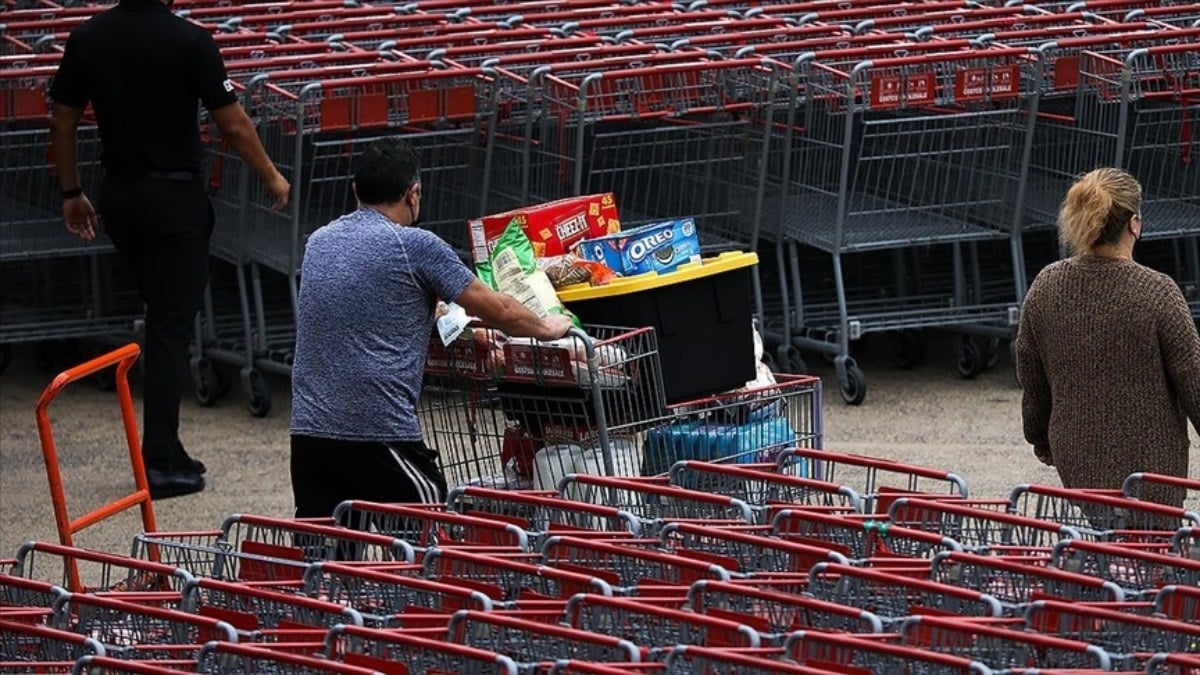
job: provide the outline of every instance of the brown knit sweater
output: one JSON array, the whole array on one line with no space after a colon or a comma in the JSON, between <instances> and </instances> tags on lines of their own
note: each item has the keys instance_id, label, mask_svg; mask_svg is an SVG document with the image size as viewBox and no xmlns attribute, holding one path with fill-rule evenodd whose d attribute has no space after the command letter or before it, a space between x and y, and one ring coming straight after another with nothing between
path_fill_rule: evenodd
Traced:
<instances>
[{"instance_id":1,"label":"brown knit sweater","mask_svg":"<svg viewBox=\"0 0 1200 675\"><path fill-rule=\"evenodd\" d=\"M1067 488L1118 488L1129 473L1152 472L1186 477L1189 446L1187 420L1200 429L1200 338L1182 293L1169 277L1131 261L1086 254L1051 264L1036 277L1024 302L1017 341L1018 376L1023 390L1022 411L1025 436L1039 457L1052 461ZM1163 494L1145 496L1160 502L1169 499Z\"/></svg>"}]
</instances>

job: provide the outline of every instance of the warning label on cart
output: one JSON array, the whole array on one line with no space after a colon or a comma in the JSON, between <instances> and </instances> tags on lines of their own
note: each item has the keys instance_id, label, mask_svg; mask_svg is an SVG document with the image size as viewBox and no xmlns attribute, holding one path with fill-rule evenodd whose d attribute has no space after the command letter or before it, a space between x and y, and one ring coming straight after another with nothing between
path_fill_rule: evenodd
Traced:
<instances>
[{"instance_id":1,"label":"warning label on cart","mask_svg":"<svg viewBox=\"0 0 1200 675\"><path fill-rule=\"evenodd\" d=\"M505 372L510 379L533 381L544 383L555 383L572 384L575 380L570 353L565 349L509 343L505 345Z\"/></svg>"},{"instance_id":2,"label":"warning label on cart","mask_svg":"<svg viewBox=\"0 0 1200 675\"><path fill-rule=\"evenodd\" d=\"M914 73L906 76L898 75L883 75L872 77L870 85L870 108L892 108L906 106L915 106L932 104L936 99L936 79L932 73Z\"/></svg>"},{"instance_id":3,"label":"warning label on cart","mask_svg":"<svg viewBox=\"0 0 1200 675\"><path fill-rule=\"evenodd\" d=\"M992 100L1012 98L1019 94L1020 76L1019 67L1014 65L1000 68L974 68L959 70L956 75L955 97L958 102L972 101L988 99Z\"/></svg>"}]
</instances>

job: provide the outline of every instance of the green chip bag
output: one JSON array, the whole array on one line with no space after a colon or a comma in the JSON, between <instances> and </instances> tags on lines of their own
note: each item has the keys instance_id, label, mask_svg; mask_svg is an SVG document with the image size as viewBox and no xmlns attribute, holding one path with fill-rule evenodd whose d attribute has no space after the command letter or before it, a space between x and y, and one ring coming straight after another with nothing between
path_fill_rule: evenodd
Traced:
<instances>
[{"instance_id":1,"label":"green chip bag","mask_svg":"<svg viewBox=\"0 0 1200 675\"><path fill-rule=\"evenodd\" d=\"M550 314L561 314L569 317L576 326L580 326L578 319L563 306L546 273L538 268L532 245L528 237L514 219L507 227L496 244L487 261L477 264L476 270L480 280L494 290L508 294L540 317Z\"/></svg>"}]
</instances>

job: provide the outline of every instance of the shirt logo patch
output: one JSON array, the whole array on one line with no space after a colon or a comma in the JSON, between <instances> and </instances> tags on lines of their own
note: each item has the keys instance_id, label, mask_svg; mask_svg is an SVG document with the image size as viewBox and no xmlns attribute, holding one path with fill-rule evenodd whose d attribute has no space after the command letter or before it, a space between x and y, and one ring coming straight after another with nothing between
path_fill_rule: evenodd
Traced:
<instances>
[{"instance_id":1,"label":"shirt logo patch","mask_svg":"<svg viewBox=\"0 0 1200 675\"><path fill-rule=\"evenodd\" d=\"M234 92L234 87L233 82L229 79L225 79L223 82L224 89L228 92Z\"/></svg>"}]
</instances>

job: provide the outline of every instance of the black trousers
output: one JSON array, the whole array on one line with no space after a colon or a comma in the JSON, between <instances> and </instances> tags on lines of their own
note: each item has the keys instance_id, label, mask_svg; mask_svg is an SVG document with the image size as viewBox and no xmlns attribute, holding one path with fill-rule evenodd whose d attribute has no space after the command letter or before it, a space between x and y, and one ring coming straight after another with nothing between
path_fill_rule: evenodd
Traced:
<instances>
[{"instance_id":1,"label":"black trousers","mask_svg":"<svg viewBox=\"0 0 1200 675\"><path fill-rule=\"evenodd\" d=\"M146 467L165 469L181 466L187 457L178 435L181 392L196 315L201 307L208 276L209 245L214 223L214 213L201 178L187 181L176 178L130 178L109 176L104 179L97 206L104 228L121 258L130 267L146 307L146 332L143 350L145 381L144 393L143 454Z\"/></svg>"},{"instance_id":2,"label":"black trousers","mask_svg":"<svg viewBox=\"0 0 1200 675\"><path fill-rule=\"evenodd\" d=\"M391 503L444 503L448 495L446 482L437 462L437 454L420 442L356 442L292 435L290 469L296 509L295 516L301 518L330 517L341 501L358 500ZM348 526L368 529L359 523L342 523Z\"/></svg>"}]
</instances>

